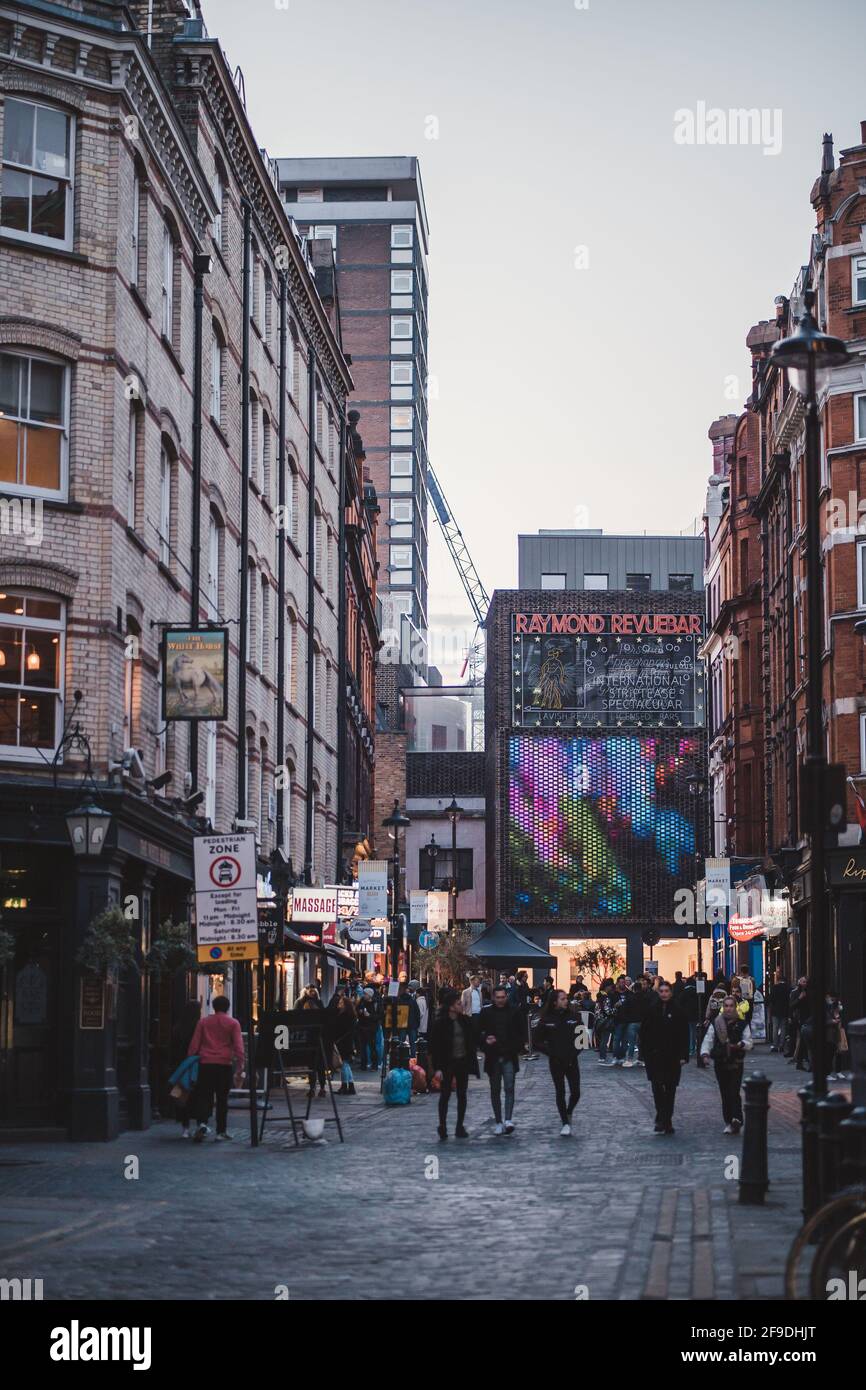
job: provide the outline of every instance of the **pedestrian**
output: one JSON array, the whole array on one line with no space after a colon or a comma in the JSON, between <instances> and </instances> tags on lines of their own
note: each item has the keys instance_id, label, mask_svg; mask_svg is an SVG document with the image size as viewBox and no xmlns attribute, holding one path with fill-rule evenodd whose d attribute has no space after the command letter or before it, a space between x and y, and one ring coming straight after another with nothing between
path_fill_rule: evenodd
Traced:
<instances>
[{"instance_id":1,"label":"pedestrian","mask_svg":"<svg viewBox=\"0 0 866 1390\"><path fill-rule=\"evenodd\" d=\"M463 1013L472 1023L474 1043L477 1050L479 1033L479 1019L483 1003L480 976L476 974L470 974L469 983L462 993L461 1002Z\"/></svg>"},{"instance_id":2,"label":"pedestrian","mask_svg":"<svg viewBox=\"0 0 866 1390\"><path fill-rule=\"evenodd\" d=\"M797 1070L809 1070L811 1065L811 1040L812 1034L811 1003L808 978L801 976L791 996L790 1011L794 1026L794 1044L791 1058Z\"/></svg>"},{"instance_id":3,"label":"pedestrian","mask_svg":"<svg viewBox=\"0 0 866 1390\"><path fill-rule=\"evenodd\" d=\"M649 1010L653 1006L648 994L644 990L640 981L635 981L631 989L627 991L617 1014L617 1027L618 1041L615 1048L615 1066L632 1067L636 1064L635 1055L638 1046L640 1027Z\"/></svg>"},{"instance_id":4,"label":"pedestrian","mask_svg":"<svg viewBox=\"0 0 866 1390\"><path fill-rule=\"evenodd\" d=\"M769 994L770 1032L771 1051L783 1052L785 1039L788 1021L791 990L782 970L777 970Z\"/></svg>"},{"instance_id":5,"label":"pedestrian","mask_svg":"<svg viewBox=\"0 0 866 1390\"><path fill-rule=\"evenodd\" d=\"M578 1030L584 1027L583 1023L570 1012L568 995L562 990L556 990L549 996L533 1034L533 1044L548 1056L550 1074L554 1083L556 1103L561 1123L560 1135L570 1137L572 1115L580 1097L580 1080L577 1041L579 1037ZM567 1079L569 1092L567 1102L565 1096L565 1083Z\"/></svg>"},{"instance_id":6,"label":"pedestrian","mask_svg":"<svg viewBox=\"0 0 866 1390\"><path fill-rule=\"evenodd\" d=\"M398 1030L398 1044L408 1044L411 1058L415 1056L420 1017L420 1012L415 995L409 988L408 978L400 984L397 999L398 1010L402 1009L406 1010L407 1026Z\"/></svg>"},{"instance_id":7,"label":"pedestrian","mask_svg":"<svg viewBox=\"0 0 866 1390\"><path fill-rule=\"evenodd\" d=\"M231 1085L240 1086L243 1075L244 1049L239 1022L229 1016L230 1003L226 996L217 996L213 1002L214 1013L198 1021L190 1042L187 1056L200 1056L198 1078L193 1098L193 1111L198 1124L192 1142L201 1144L209 1131L208 1123L215 1101L216 1115L216 1140L229 1140L232 1136L227 1133L228 1096Z\"/></svg>"},{"instance_id":8,"label":"pedestrian","mask_svg":"<svg viewBox=\"0 0 866 1390\"><path fill-rule=\"evenodd\" d=\"M675 1001L671 985L664 980L659 987L659 1005L646 1013L640 1028L640 1047L656 1106L655 1133L669 1135L675 1133L672 1122L676 1091L681 1077L681 1066L688 1063L690 1038L688 1020Z\"/></svg>"},{"instance_id":9,"label":"pedestrian","mask_svg":"<svg viewBox=\"0 0 866 1390\"><path fill-rule=\"evenodd\" d=\"M456 1089L457 1103L457 1123L454 1137L467 1139L468 1133L464 1125L467 1103L469 1074L478 1077L478 1066L472 1024L463 1012L460 993L453 989L445 989L442 994L441 1004L431 1031L431 1053L434 1076L440 1083L438 1114L439 1121L438 1132L440 1140L447 1140L447 1115L452 1086Z\"/></svg>"},{"instance_id":10,"label":"pedestrian","mask_svg":"<svg viewBox=\"0 0 866 1390\"><path fill-rule=\"evenodd\" d=\"M679 1003L680 996L687 985L686 981L681 970L676 970L672 986L673 998Z\"/></svg>"},{"instance_id":11,"label":"pedestrian","mask_svg":"<svg viewBox=\"0 0 866 1390\"><path fill-rule=\"evenodd\" d=\"M190 1045L201 1015L201 1000L189 1000L184 1004L179 1021L172 1030L171 1041L171 1066L173 1072L190 1053ZM192 1107L194 1092L192 1087L184 1101L175 1102L176 1117L181 1126L181 1139L190 1140L190 1124L193 1117Z\"/></svg>"},{"instance_id":12,"label":"pedestrian","mask_svg":"<svg viewBox=\"0 0 866 1390\"><path fill-rule=\"evenodd\" d=\"M547 975L544 979L541 987L539 1001L542 1009L546 1003L549 996L553 991L554 987L553 976Z\"/></svg>"},{"instance_id":13,"label":"pedestrian","mask_svg":"<svg viewBox=\"0 0 866 1390\"><path fill-rule=\"evenodd\" d=\"M616 993L612 979L603 983L597 995L595 1009L595 1041L598 1051L598 1064L608 1064L608 1045L613 1032L616 1001ZM614 1060L610 1058L611 1065Z\"/></svg>"},{"instance_id":14,"label":"pedestrian","mask_svg":"<svg viewBox=\"0 0 866 1390\"><path fill-rule=\"evenodd\" d=\"M747 1022L738 1017L735 998L730 995L724 999L720 1011L707 1029L702 1045L702 1056L712 1058L719 1088L725 1125L724 1134L739 1133L743 1120L741 1089L745 1054L752 1048L751 1030Z\"/></svg>"},{"instance_id":15,"label":"pedestrian","mask_svg":"<svg viewBox=\"0 0 866 1390\"><path fill-rule=\"evenodd\" d=\"M515 1127L513 1116L515 1093L515 1077L519 1069L519 1056L523 1040L522 1021L518 1012L508 1001L507 992L501 987L494 991L492 1003L481 1010L479 1026L479 1038L485 1060L484 1069L488 1077L495 1125L494 1134L512 1133ZM502 1090L504 1086L505 1110L503 1123Z\"/></svg>"},{"instance_id":16,"label":"pedestrian","mask_svg":"<svg viewBox=\"0 0 866 1390\"><path fill-rule=\"evenodd\" d=\"M357 1036L359 1057L359 1069L364 1070L376 1067L376 1057L375 1038L377 1023L377 1013L375 1001L375 992L371 986L366 986L360 993L356 1005Z\"/></svg>"},{"instance_id":17,"label":"pedestrian","mask_svg":"<svg viewBox=\"0 0 866 1390\"><path fill-rule=\"evenodd\" d=\"M692 976L688 980L683 982L683 987L678 996L674 991L674 998L688 1024L689 1032L689 1057L694 1056L697 1048L697 1033L700 1017L701 997L698 993L696 977Z\"/></svg>"},{"instance_id":18,"label":"pedestrian","mask_svg":"<svg viewBox=\"0 0 866 1390\"><path fill-rule=\"evenodd\" d=\"M355 1049L357 1016L354 1002L344 992L337 992L327 1006L324 1017L324 1037L329 1057L333 1051L340 1062L341 1080L338 1094L355 1096L356 1092L351 1064Z\"/></svg>"},{"instance_id":19,"label":"pedestrian","mask_svg":"<svg viewBox=\"0 0 866 1390\"><path fill-rule=\"evenodd\" d=\"M750 971L749 966L745 965L741 965L737 973L736 980L743 998L751 1000L755 991L755 980Z\"/></svg>"},{"instance_id":20,"label":"pedestrian","mask_svg":"<svg viewBox=\"0 0 866 1390\"><path fill-rule=\"evenodd\" d=\"M307 985L300 995L296 1005L297 1010L305 1012L324 1014L324 1008L318 987L314 985ZM308 1075L308 1098L313 1099L316 1093L315 1088L318 1080L320 1098L325 1097L325 1071L323 1063L318 1062ZM324 1045L324 1032L322 1039ZM324 1021L320 1018L319 1022Z\"/></svg>"}]
</instances>

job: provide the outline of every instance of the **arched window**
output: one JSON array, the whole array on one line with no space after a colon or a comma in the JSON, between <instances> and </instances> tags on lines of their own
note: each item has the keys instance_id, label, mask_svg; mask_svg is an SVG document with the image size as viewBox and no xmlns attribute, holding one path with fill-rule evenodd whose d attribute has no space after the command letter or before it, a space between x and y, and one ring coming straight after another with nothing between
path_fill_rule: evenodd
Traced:
<instances>
[{"instance_id":1,"label":"arched window","mask_svg":"<svg viewBox=\"0 0 866 1390\"><path fill-rule=\"evenodd\" d=\"M143 234L146 203L146 198L143 187L143 174L137 160L133 167L132 204L130 223L130 284L141 289L143 258L142 252L146 248Z\"/></svg>"},{"instance_id":2,"label":"arched window","mask_svg":"<svg viewBox=\"0 0 866 1390\"><path fill-rule=\"evenodd\" d=\"M139 401L131 400L129 404L127 450L126 511L127 525L134 530L139 530L142 514L144 439L145 413Z\"/></svg>"},{"instance_id":3,"label":"arched window","mask_svg":"<svg viewBox=\"0 0 866 1390\"><path fill-rule=\"evenodd\" d=\"M285 698L288 702L296 703L296 687L298 629L296 613L290 607L287 612L287 622L285 646L286 665L285 678Z\"/></svg>"},{"instance_id":4,"label":"arched window","mask_svg":"<svg viewBox=\"0 0 866 1390\"><path fill-rule=\"evenodd\" d=\"M261 488L261 474L259 464L260 442L261 438L260 409L258 398L251 388L250 395L248 447L250 463L250 480L257 488Z\"/></svg>"},{"instance_id":5,"label":"arched window","mask_svg":"<svg viewBox=\"0 0 866 1390\"><path fill-rule=\"evenodd\" d=\"M211 351L211 382L210 413L213 420L223 429L223 399L224 355L225 351L222 332L215 319L212 324Z\"/></svg>"},{"instance_id":6,"label":"arched window","mask_svg":"<svg viewBox=\"0 0 866 1390\"><path fill-rule=\"evenodd\" d=\"M273 328L273 311L272 278L270 270L265 264L263 268L263 332L266 343L270 346Z\"/></svg>"},{"instance_id":7,"label":"arched window","mask_svg":"<svg viewBox=\"0 0 866 1390\"><path fill-rule=\"evenodd\" d=\"M245 791L246 813L245 819L255 820L258 810L258 800L256 794L256 770L254 766L256 751L255 731L250 727L246 727Z\"/></svg>"},{"instance_id":8,"label":"arched window","mask_svg":"<svg viewBox=\"0 0 866 1390\"><path fill-rule=\"evenodd\" d=\"M5 589L0 595L0 754L3 758L43 762L45 752L55 750L61 737L65 631L65 608L61 599L38 592Z\"/></svg>"},{"instance_id":9,"label":"arched window","mask_svg":"<svg viewBox=\"0 0 866 1390\"><path fill-rule=\"evenodd\" d=\"M162 250L161 303L161 329L163 337L170 343L174 343L175 310L175 288L177 249L173 229L168 220L163 221Z\"/></svg>"},{"instance_id":10,"label":"arched window","mask_svg":"<svg viewBox=\"0 0 866 1390\"><path fill-rule=\"evenodd\" d=\"M221 161L216 160L212 184L212 190L218 209L212 224L212 237L220 251L225 254L227 242L227 183Z\"/></svg>"},{"instance_id":11,"label":"arched window","mask_svg":"<svg viewBox=\"0 0 866 1390\"><path fill-rule=\"evenodd\" d=\"M124 657L124 749L136 746L139 733L140 695L140 658L141 626L133 615L127 615L125 632Z\"/></svg>"},{"instance_id":12,"label":"arched window","mask_svg":"<svg viewBox=\"0 0 866 1390\"><path fill-rule=\"evenodd\" d=\"M214 721L208 721L205 725L206 746L205 767L205 794L204 813L213 826L217 826L217 752L218 724Z\"/></svg>"},{"instance_id":13,"label":"arched window","mask_svg":"<svg viewBox=\"0 0 866 1390\"><path fill-rule=\"evenodd\" d=\"M270 421L264 409L262 409L261 420L261 440L260 459L262 488L263 498L273 505L271 454L272 433Z\"/></svg>"},{"instance_id":14,"label":"arched window","mask_svg":"<svg viewBox=\"0 0 866 1390\"><path fill-rule=\"evenodd\" d=\"M170 450L167 440L163 438L160 454L160 490L158 532L159 562L170 569L176 547L174 543L176 470L174 457Z\"/></svg>"},{"instance_id":15,"label":"arched window","mask_svg":"<svg viewBox=\"0 0 866 1390\"><path fill-rule=\"evenodd\" d=\"M272 797L272 779L268 767L268 747L266 739L261 739L260 744L260 779L259 835L263 850L267 847L270 837L270 823L272 819L271 812L273 808Z\"/></svg>"},{"instance_id":16,"label":"arched window","mask_svg":"<svg viewBox=\"0 0 866 1390\"><path fill-rule=\"evenodd\" d=\"M256 572L254 561L249 561L247 569L247 628L245 650L245 658L248 663L252 660L252 655L256 650L256 589L255 576Z\"/></svg>"},{"instance_id":17,"label":"arched window","mask_svg":"<svg viewBox=\"0 0 866 1390\"><path fill-rule=\"evenodd\" d=\"M207 587L207 607L209 616L214 619L218 618L220 612L222 597L225 528L221 517L215 509L211 507L209 519Z\"/></svg>"},{"instance_id":18,"label":"arched window","mask_svg":"<svg viewBox=\"0 0 866 1390\"><path fill-rule=\"evenodd\" d=\"M258 632L258 655L257 662L260 672L265 676L268 672L268 657L270 638L269 628L270 622L269 602L270 596L270 589L267 577L263 572L260 579L261 599Z\"/></svg>"},{"instance_id":19,"label":"arched window","mask_svg":"<svg viewBox=\"0 0 866 1390\"><path fill-rule=\"evenodd\" d=\"M5 350L0 353L0 484L4 492L10 492L62 497L66 495L68 483L70 368L61 362L27 351Z\"/></svg>"}]
</instances>

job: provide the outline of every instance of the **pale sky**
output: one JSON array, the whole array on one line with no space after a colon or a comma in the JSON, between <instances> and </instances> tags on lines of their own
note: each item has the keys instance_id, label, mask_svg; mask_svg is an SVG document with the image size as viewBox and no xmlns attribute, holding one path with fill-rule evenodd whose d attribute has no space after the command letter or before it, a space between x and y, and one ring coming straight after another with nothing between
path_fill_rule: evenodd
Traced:
<instances>
[{"instance_id":1,"label":"pale sky","mask_svg":"<svg viewBox=\"0 0 866 1390\"><path fill-rule=\"evenodd\" d=\"M419 155L430 223L430 365L439 387L430 407L430 455L488 590L517 585L517 532L587 524L611 532L690 532L701 513L711 460L706 430L716 416L741 409L750 385L744 338L751 324L773 315L773 296L788 292L808 252L813 220L808 194L820 167L822 133L833 132L836 150L858 144L866 100L862 78L866 12L859 0L587 0L443 0L203 0L207 28L245 75L248 109L258 140L272 156ZM680 144L674 140L675 112L705 108L765 108L766 144L781 151L764 155L762 144ZM446 634L469 623L469 606L431 514L430 626Z\"/></svg>"}]
</instances>

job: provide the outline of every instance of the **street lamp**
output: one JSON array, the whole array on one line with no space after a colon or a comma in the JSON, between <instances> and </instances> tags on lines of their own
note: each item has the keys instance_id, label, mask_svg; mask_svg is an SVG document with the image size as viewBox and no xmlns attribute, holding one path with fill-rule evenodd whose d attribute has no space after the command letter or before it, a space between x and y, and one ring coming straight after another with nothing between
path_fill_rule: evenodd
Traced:
<instances>
[{"instance_id":1,"label":"street lamp","mask_svg":"<svg viewBox=\"0 0 866 1390\"><path fill-rule=\"evenodd\" d=\"M452 929L456 929L458 917L458 894L457 849L457 823L463 813L463 809L456 801L456 796L452 796L452 801L445 812L451 823L452 859L452 872L451 895L453 906L453 918Z\"/></svg>"},{"instance_id":2,"label":"street lamp","mask_svg":"<svg viewBox=\"0 0 866 1390\"><path fill-rule=\"evenodd\" d=\"M78 857L98 857L102 851L112 819L110 812L100 807L90 798L83 804L66 815L65 820L74 854Z\"/></svg>"},{"instance_id":3,"label":"street lamp","mask_svg":"<svg viewBox=\"0 0 866 1390\"><path fill-rule=\"evenodd\" d=\"M425 847L425 851L430 860L430 871L431 883L435 889L435 863L440 851L440 847L435 840L435 833L431 833L431 837L430 841Z\"/></svg>"},{"instance_id":4,"label":"street lamp","mask_svg":"<svg viewBox=\"0 0 866 1390\"><path fill-rule=\"evenodd\" d=\"M823 697L823 587L820 506L821 481L818 394L832 369L843 365L851 359L845 342L820 332L813 315L814 291L804 291L804 307L795 333L773 345L769 362L787 371L790 383L804 399L806 427L806 568L808 608L807 735L803 772L806 791L804 825L810 840L811 907L809 972L812 1022L812 1084L801 1095L804 1112L804 1138L803 1161L804 1205L807 1217L820 1203L817 1161L817 1138L814 1106L826 1095L827 1061L826 1031L824 1026L827 966L827 898L825 888L825 851L827 772L822 713Z\"/></svg>"}]
</instances>

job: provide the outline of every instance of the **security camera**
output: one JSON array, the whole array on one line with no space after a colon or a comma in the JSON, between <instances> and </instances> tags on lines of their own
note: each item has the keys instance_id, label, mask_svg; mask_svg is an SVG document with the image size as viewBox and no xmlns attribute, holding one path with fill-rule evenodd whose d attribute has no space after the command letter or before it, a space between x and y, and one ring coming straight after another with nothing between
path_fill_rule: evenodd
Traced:
<instances>
[{"instance_id":1,"label":"security camera","mask_svg":"<svg viewBox=\"0 0 866 1390\"><path fill-rule=\"evenodd\" d=\"M155 791L162 790L172 782L172 772L166 771L155 778L147 780L146 786Z\"/></svg>"}]
</instances>

